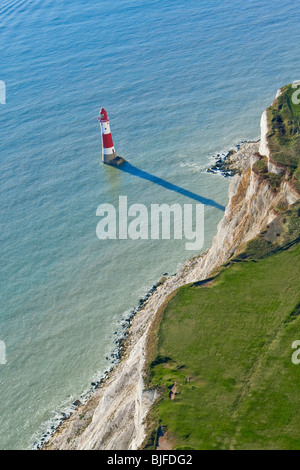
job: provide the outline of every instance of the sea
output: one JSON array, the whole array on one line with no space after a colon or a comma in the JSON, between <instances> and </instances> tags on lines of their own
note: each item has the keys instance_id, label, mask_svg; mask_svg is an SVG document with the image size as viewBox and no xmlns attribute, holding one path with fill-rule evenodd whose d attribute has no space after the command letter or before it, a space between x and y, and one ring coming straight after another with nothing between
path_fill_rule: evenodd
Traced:
<instances>
[{"instance_id":1,"label":"sea","mask_svg":"<svg viewBox=\"0 0 300 470\"><path fill-rule=\"evenodd\" d=\"M95 382L113 365L118 339L122 336L128 317L139 301L164 274L173 275L186 260L209 247L227 203L230 178L205 172L217 158L244 141L260 139L260 115L272 101L279 87L300 79L300 10L297 2L289 0L258 1L254 0L113 0L0 0L0 213L1 234L0 273L0 345L2 349L0 360L0 449L34 449L57 424L63 413L68 413L76 399L85 400ZM139 204L150 210L153 204L204 205L204 243L200 250L187 250L185 238L155 239L99 239L96 233L99 205L108 204L118 213L119 196L127 196L128 206ZM97 117L101 106L107 110L116 152L128 161L128 166L116 168L101 164L101 137Z\"/></svg>"}]
</instances>

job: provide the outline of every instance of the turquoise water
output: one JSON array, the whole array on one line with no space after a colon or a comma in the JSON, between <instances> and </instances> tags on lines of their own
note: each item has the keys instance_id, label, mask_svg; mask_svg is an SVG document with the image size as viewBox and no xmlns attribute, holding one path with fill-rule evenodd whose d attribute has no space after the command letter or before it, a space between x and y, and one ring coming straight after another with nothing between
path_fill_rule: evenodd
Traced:
<instances>
[{"instance_id":1,"label":"turquoise water","mask_svg":"<svg viewBox=\"0 0 300 470\"><path fill-rule=\"evenodd\" d=\"M187 197L139 176L101 165L101 146L97 117L100 106L105 106L111 119L111 128L117 152L138 169L222 205L226 205L229 180L202 172L216 154L228 150L243 140L258 139L260 114L272 100L278 87L300 78L299 10L293 1L160 1L122 0L94 2L86 0L4 0L0 6L0 79L6 82L7 105L0 105L0 160L1 286L0 340L5 341L7 349L7 365L0 365L0 448L28 448L62 411L88 390L92 381L100 377L110 364L106 359L115 349L115 340L129 311L164 272L174 273L183 261L196 253L185 250L185 240L98 240L96 236L96 209L101 202L117 205L120 194L127 196L129 204L178 203L196 203ZM205 249L209 246L223 212L208 204L205 208Z\"/></svg>"}]
</instances>

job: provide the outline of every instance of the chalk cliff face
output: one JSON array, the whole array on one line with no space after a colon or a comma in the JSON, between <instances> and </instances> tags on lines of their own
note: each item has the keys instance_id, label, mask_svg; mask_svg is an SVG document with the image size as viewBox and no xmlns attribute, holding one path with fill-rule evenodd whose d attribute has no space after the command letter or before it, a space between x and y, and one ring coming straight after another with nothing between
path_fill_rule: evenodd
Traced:
<instances>
[{"instance_id":1,"label":"chalk cliff face","mask_svg":"<svg viewBox=\"0 0 300 470\"><path fill-rule=\"evenodd\" d=\"M280 190L273 192L270 187L268 180L264 180L252 170L252 166L256 159L256 153L258 149L258 144L252 144L252 156L249 152L249 169L245 171L240 175L235 175L231 184L229 192L230 198L225 214L218 227L218 231L207 254L200 259L196 267L190 273L187 277L187 282L193 282L195 278L201 278L209 274L231 257L240 245L252 239L257 235L269 224L273 221L278 214L275 208L280 205L287 206L293 204L299 199L299 195L288 181L284 181L281 186Z\"/></svg>"},{"instance_id":2,"label":"chalk cliff face","mask_svg":"<svg viewBox=\"0 0 300 470\"><path fill-rule=\"evenodd\" d=\"M268 143L267 135L269 130L268 129L267 114L267 110L265 110L262 115L261 120L260 126L261 128L261 138L260 142L259 151L260 155L265 156L269 159L270 157L270 151ZM282 95L282 91L283 90L279 89L276 94L275 100L280 96Z\"/></svg>"},{"instance_id":3,"label":"chalk cliff face","mask_svg":"<svg viewBox=\"0 0 300 470\"><path fill-rule=\"evenodd\" d=\"M144 387L143 368L145 360L145 348L148 331L157 310L174 290L187 283L202 280L212 274L215 269L228 260L242 243L250 240L261 232L277 215L275 210L278 204L294 204L300 197L287 182L283 182L280 189L276 192L272 191L267 180L263 179L252 170L252 166L258 158L258 150L268 157L266 118L262 117L262 136L261 143L246 143L240 150L243 160L243 173L234 177L230 186L230 200L211 247L207 252L186 262L175 276L167 279L151 296L147 301L144 308L136 314L131 325L126 352L122 360L104 386L95 392L92 398L87 404L79 408L59 429L46 447L50 449L103 449L110 450L137 449L142 443L145 437L144 420L151 405L156 397L156 391L147 391ZM248 162L245 166L245 155Z\"/></svg>"},{"instance_id":4,"label":"chalk cliff face","mask_svg":"<svg viewBox=\"0 0 300 470\"><path fill-rule=\"evenodd\" d=\"M260 155L267 157L268 161L268 171L272 173L279 174L285 173L286 168L273 161L272 158L268 141L268 134L269 130L268 127L267 110L265 110L262 115L261 120L261 139L260 143L259 150ZM277 92L275 100L283 93L280 88ZM272 104L273 105L274 101Z\"/></svg>"},{"instance_id":5,"label":"chalk cliff face","mask_svg":"<svg viewBox=\"0 0 300 470\"><path fill-rule=\"evenodd\" d=\"M267 111L265 110L262 115L261 120L260 126L261 128L261 137L259 149L259 153L263 156L266 156L269 160L270 154L270 150L268 144L267 138L268 130L267 115Z\"/></svg>"}]
</instances>

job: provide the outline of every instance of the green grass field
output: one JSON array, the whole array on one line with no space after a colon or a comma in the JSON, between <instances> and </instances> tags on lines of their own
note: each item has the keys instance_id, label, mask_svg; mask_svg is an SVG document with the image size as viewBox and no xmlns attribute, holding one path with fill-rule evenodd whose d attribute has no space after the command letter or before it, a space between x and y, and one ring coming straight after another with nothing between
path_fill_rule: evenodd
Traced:
<instances>
[{"instance_id":1,"label":"green grass field","mask_svg":"<svg viewBox=\"0 0 300 470\"><path fill-rule=\"evenodd\" d=\"M149 416L149 436L145 448L155 448L155 430L162 425L174 449L300 449L300 366L292 363L292 343L300 338L300 318L299 314L300 292L300 243L259 260L236 262L221 270L213 282L203 286L191 285L182 287L167 305L159 324L156 343L152 349L148 374L150 385L160 388L162 395ZM169 391L176 382L177 392L174 400L170 400Z\"/></svg>"}]
</instances>

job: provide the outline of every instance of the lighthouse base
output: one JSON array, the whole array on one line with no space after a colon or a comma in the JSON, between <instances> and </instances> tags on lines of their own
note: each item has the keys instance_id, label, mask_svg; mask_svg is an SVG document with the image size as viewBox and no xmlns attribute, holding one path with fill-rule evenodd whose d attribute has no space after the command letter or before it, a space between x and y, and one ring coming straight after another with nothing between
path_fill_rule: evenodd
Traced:
<instances>
[{"instance_id":1,"label":"lighthouse base","mask_svg":"<svg viewBox=\"0 0 300 470\"><path fill-rule=\"evenodd\" d=\"M108 164L106 165L119 166L122 164L126 162L127 161L123 158L118 156L112 157L104 156L103 159L103 163Z\"/></svg>"}]
</instances>

